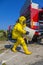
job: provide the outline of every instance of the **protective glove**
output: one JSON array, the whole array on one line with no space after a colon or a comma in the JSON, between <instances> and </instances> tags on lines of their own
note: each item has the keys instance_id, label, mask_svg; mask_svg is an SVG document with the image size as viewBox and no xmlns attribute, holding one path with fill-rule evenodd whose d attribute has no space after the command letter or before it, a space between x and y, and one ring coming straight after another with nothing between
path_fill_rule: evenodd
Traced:
<instances>
[{"instance_id":1,"label":"protective glove","mask_svg":"<svg viewBox=\"0 0 43 65\"><path fill-rule=\"evenodd\" d=\"M30 34L28 33L30 32L26 31L26 35Z\"/></svg>"}]
</instances>

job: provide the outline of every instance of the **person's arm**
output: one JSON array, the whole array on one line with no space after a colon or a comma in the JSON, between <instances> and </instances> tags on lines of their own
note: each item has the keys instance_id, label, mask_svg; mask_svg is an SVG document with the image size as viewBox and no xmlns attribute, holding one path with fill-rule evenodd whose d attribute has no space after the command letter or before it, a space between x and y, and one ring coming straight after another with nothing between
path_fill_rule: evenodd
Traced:
<instances>
[{"instance_id":1,"label":"person's arm","mask_svg":"<svg viewBox=\"0 0 43 65\"><path fill-rule=\"evenodd\" d=\"M18 24L17 29L17 30L23 34L25 34L27 32L23 29L22 29L21 25Z\"/></svg>"}]
</instances>

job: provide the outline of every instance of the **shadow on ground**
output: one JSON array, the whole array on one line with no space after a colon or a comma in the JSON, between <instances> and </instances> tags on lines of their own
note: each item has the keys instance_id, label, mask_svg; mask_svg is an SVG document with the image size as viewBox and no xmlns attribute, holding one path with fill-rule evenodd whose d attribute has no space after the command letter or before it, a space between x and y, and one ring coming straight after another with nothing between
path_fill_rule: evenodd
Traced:
<instances>
[{"instance_id":1,"label":"shadow on ground","mask_svg":"<svg viewBox=\"0 0 43 65\"><path fill-rule=\"evenodd\" d=\"M5 48L8 49L12 49L13 47L13 45L5 45ZM17 47L16 50L19 52L24 54L24 53L21 49L21 47Z\"/></svg>"}]
</instances>

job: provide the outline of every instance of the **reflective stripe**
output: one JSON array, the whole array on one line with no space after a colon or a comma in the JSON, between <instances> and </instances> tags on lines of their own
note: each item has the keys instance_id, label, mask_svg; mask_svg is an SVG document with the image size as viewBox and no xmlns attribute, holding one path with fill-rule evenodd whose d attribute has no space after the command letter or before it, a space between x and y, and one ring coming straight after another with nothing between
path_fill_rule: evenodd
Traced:
<instances>
[{"instance_id":1,"label":"reflective stripe","mask_svg":"<svg viewBox=\"0 0 43 65\"><path fill-rule=\"evenodd\" d=\"M39 26L39 22L33 22L33 26Z\"/></svg>"},{"instance_id":2,"label":"reflective stripe","mask_svg":"<svg viewBox=\"0 0 43 65\"><path fill-rule=\"evenodd\" d=\"M32 20L31 24L31 28L33 28L33 26L37 27L38 26L39 28L39 22L33 22Z\"/></svg>"},{"instance_id":3,"label":"reflective stripe","mask_svg":"<svg viewBox=\"0 0 43 65\"><path fill-rule=\"evenodd\" d=\"M33 3L31 4L32 8L38 9L38 7L39 5L35 3Z\"/></svg>"}]
</instances>

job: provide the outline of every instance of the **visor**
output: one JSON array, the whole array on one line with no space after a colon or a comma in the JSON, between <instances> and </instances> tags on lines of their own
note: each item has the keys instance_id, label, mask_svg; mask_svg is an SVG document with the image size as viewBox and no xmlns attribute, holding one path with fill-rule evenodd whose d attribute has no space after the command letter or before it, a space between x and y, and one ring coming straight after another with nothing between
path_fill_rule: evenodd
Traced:
<instances>
[{"instance_id":1,"label":"visor","mask_svg":"<svg viewBox=\"0 0 43 65\"><path fill-rule=\"evenodd\" d=\"M26 24L26 21L23 21L23 24Z\"/></svg>"}]
</instances>

